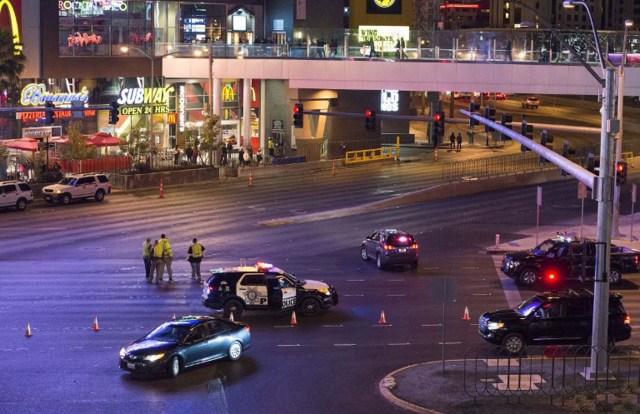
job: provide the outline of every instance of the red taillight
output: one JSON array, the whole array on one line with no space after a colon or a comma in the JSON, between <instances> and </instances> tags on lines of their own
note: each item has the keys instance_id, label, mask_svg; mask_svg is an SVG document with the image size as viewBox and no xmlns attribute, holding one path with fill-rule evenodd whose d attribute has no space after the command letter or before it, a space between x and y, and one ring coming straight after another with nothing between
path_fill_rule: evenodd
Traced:
<instances>
[{"instance_id":1,"label":"red taillight","mask_svg":"<svg viewBox=\"0 0 640 414\"><path fill-rule=\"evenodd\" d=\"M624 323L625 324L630 325L631 323L631 318L629 314L625 314Z\"/></svg>"},{"instance_id":2,"label":"red taillight","mask_svg":"<svg viewBox=\"0 0 640 414\"><path fill-rule=\"evenodd\" d=\"M250 333L251 330L249 325L247 325L246 324L245 329L247 332L248 333Z\"/></svg>"},{"instance_id":3,"label":"red taillight","mask_svg":"<svg viewBox=\"0 0 640 414\"><path fill-rule=\"evenodd\" d=\"M639 264L640 260L639 256L637 255L635 255L634 258L634 262L637 266Z\"/></svg>"},{"instance_id":4,"label":"red taillight","mask_svg":"<svg viewBox=\"0 0 640 414\"><path fill-rule=\"evenodd\" d=\"M548 274L547 279L550 281L555 281L556 277L557 276L553 273L549 273L551 274Z\"/></svg>"}]
</instances>

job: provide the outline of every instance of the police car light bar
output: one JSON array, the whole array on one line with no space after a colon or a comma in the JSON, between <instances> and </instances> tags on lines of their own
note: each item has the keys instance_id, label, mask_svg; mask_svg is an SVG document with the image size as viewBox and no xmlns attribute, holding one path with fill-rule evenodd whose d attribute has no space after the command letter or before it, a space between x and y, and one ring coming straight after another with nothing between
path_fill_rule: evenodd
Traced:
<instances>
[{"instance_id":1,"label":"police car light bar","mask_svg":"<svg viewBox=\"0 0 640 414\"><path fill-rule=\"evenodd\" d=\"M273 268L273 265L269 263L261 262L257 262L256 265L257 268L260 269L269 269Z\"/></svg>"}]
</instances>

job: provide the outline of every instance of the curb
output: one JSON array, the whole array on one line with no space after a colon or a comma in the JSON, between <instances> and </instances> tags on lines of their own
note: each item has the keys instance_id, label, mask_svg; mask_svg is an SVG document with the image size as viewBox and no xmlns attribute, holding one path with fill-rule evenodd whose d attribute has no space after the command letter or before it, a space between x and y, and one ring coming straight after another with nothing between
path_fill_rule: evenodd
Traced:
<instances>
[{"instance_id":1,"label":"curb","mask_svg":"<svg viewBox=\"0 0 640 414\"><path fill-rule=\"evenodd\" d=\"M386 375L379 383L378 389L381 395L389 402L394 405L415 413L426 414L443 414L438 411L431 410L414 404L395 396L390 390L396 387L394 375L400 372L408 369L417 368L423 365L435 363L436 362L427 362L407 366L398 369ZM438 361L439 364L441 361Z\"/></svg>"}]
</instances>

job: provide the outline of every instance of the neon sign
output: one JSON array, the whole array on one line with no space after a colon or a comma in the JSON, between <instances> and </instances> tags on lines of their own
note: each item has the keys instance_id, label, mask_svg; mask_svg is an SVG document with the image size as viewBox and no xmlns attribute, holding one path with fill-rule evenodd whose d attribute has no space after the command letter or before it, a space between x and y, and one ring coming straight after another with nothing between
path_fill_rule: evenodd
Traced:
<instances>
[{"instance_id":1,"label":"neon sign","mask_svg":"<svg viewBox=\"0 0 640 414\"><path fill-rule=\"evenodd\" d=\"M88 102L89 97L89 93L86 87L82 87L81 91L77 93L52 93L47 91L44 84L29 83L21 91L20 103L25 106L31 105L34 106L43 106L47 102L52 102L55 104L69 104L73 101L77 101Z\"/></svg>"},{"instance_id":2,"label":"neon sign","mask_svg":"<svg viewBox=\"0 0 640 414\"><path fill-rule=\"evenodd\" d=\"M59 11L77 10L88 11L94 9L100 9L104 11L126 11L128 7L126 0L62 0L58 1Z\"/></svg>"},{"instance_id":3,"label":"neon sign","mask_svg":"<svg viewBox=\"0 0 640 414\"><path fill-rule=\"evenodd\" d=\"M186 93L184 85L180 85L179 88L178 112L179 116L179 131L184 133L185 127L186 115L186 111L185 106L186 102L185 93Z\"/></svg>"},{"instance_id":4,"label":"neon sign","mask_svg":"<svg viewBox=\"0 0 640 414\"><path fill-rule=\"evenodd\" d=\"M152 105L159 104L168 106L170 94L174 92L174 88L173 85L169 85L163 88L162 87L152 88L125 88L121 90L119 97L117 101L120 105L139 105L143 104Z\"/></svg>"},{"instance_id":5,"label":"neon sign","mask_svg":"<svg viewBox=\"0 0 640 414\"><path fill-rule=\"evenodd\" d=\"M381 111L390 112L397 112L399 109L399 90L381 90Z\"/></svg>"},{"instance_id":6,"label":"neon sign","mask_svg":"<svg viewBox=\"0 0 640 414\"><path fill-rule=\"evenodd\" d=\"M13 39L14 45L16 45L14 52L14 55L18 55L21 53L20 38L20 26L19 26L17 14L14 7L9 0L0 0L0 14L5 7L9 15L9 23L11 27L11 31Z\"/></svg>"}]
</instances>

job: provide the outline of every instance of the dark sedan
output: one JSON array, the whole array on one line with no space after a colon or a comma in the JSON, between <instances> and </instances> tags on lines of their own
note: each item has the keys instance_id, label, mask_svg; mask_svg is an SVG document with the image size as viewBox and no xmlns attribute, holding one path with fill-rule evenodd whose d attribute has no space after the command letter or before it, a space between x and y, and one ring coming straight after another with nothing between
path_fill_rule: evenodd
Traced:
<instances>
[{"instance_id":1,"label":"dark sedan","mask_svg":"<svg viewBox=\"0 0 640 414\"><path fill-rule=\"evenodd\" d=\"M390 266L399 265L410 265L412 269L417 269L419 261L419 247L414 237L410 234L401 230L391 229L383 229L368 235L362 243L361 248L361 258L364 260L375 259L377 267L380 269Z\"/></svg>"},{"instance_id":2,"label":"dark sedan","mask_svg":"<svg viewBox=\"0 0 640 414\"><path fill-rule=\"evenodd\" d=\"M205 316L186 316L163 324L145 336L126 346L120 350L120 368L135 374L149 375L166 373L172 377L178 376L181 371L186 368L224 358L228 358L233 361L238 360L244 351L250 347L251 343L250 327L242 322L235 322L224 319Z\"/></svg>"}]
</instances>

